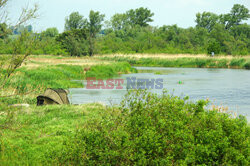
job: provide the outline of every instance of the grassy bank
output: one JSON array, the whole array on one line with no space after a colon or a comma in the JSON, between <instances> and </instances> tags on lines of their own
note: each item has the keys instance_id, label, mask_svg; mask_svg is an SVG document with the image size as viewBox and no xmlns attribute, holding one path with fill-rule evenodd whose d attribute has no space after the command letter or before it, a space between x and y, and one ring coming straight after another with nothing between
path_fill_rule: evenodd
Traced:
<instances>
[{"instance_id":1,"label":"grassy bank","mask_svg":"<svg viewBox=\"0 0 250 166\"><path fill-rule=\"evenodd\" d=\"M126 55L104 55L102 56L96 56L97 59L108 61L127 62L135 66L140 66L161 67L179 67L200 68L224 68L245 69L250 69L250 58L248 57L217 57L197 56L167 56L161 55L157 56L157 55L142 56L138 55L139 56L133 55L134 56Z\"/></svg>"},{"instance_id":2,"label":"grassy bank","mask_svg":"<svg viewBox=\"0 0 250 166\"><path fill-rule=\"evenodd\" d=\"M0 111L0 157L1 165L110 165L217 165L249 165L249 139L250 129L244 117L232 118L228 114L218 113L218 110L204 110L205 101L199 101L196 103L191 103L186 100L178 97L174 97L165 93L162 97L144 92L137 92L129 94L126 100L118 107L106 108L100 105L66 106L58 106L36 107Z\"/></svg>"},{"instance_id":3,"label":"grassy bank","mask_svg":"<svg viewBox=\"0 0 250 166\"><path fill-rule=\"evenodd\" d=\"M87 77L95 77L98 79L102 78L102 79L114 77L120 74L125 73L135 72L135 69L130 66L127 62L119 62L108 64L98 62L95 64L84 65L80 65L72 64L71 60L69 64L57 64L53 65L53 62L58 58L52 58L52 63L44 63L38 64L39 61L31 61L26 65L16 70L13 76L6 82L1 91L0 100L1 102L10 104L23 103L35 104L36 96L41 93L47 88L62 88L66 89L71 88L80 88L84 86L81 82L71 81L74 80L83 80ZM6 70L1 70L1 74L5 74ZM2 97L1 96L11 96L7 98ZM37 66L33 66L36 62Z\"/></svg>"},{"instance_id":4,"label":"grassy bank","mask_svg":"<svg viewBox=\"0 0 250 166\"><path fill-rule=\"evenodd\" d=\"M118 107L107 107L97 104L58 106L49 106L35 107L36 97L46 88L60 88L83 87L81 83L70 80L81 80L87 77L106 78L114 77L124 73L137 72L128 64L151 66L169 65L168 67L192 67L194 57L167 58L143 57L138 58L134 57L109 57L75 58L69 57L65 58L48 56L49 57L32 56L15 74L6 84L2 92L6 95L17 94L11 97L0 97L0 165L203 165L249 165L249 148L250 128L244 116L234 117L226 113L219 113L219 109L205 110L206 101L191 102L184 98L175 97L164 92L163 97L143 91L130 93ZM248 63L248 58L244 62L225 58L218 58L226 60L233 66ZM25 103L30 103L31 107L12 107L7 104ZM187 58L191 59L192 63L188 62Z\"/></svg>"}]
</instances>

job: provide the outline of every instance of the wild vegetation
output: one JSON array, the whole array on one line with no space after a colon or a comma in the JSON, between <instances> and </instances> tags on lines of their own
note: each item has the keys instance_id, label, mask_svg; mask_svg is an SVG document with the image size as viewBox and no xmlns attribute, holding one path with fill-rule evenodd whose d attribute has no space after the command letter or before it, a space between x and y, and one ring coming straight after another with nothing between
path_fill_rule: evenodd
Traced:
<instances>
[{"instance_id":1,"label":"wild vegetation","mask_svg":"<svg viewBox=\"0 0 250 166\"><path fill-rule=\"evenodd\" d=\"M229 13L219 15L209 12L197 13L195 21L197 26L184 29L175 25L166 25L159 27L155 27L150 25L153 19L154 14L149 9L145 8L132 9L124 13L119 13L112 16L111 19L104 22L105 15L91 10L87 19L78 12L72 12L65 20L65 31L59 34L57 28L50 28L40 33L33 33L37 41L34 54L46 54L63 55L80 56L97 54L128 53L168 53L175 54L179 53L200 54L211 54L213 51L216 55L220 54L229 55L250 55L250 26L243 22L250 18L249 10L244 6L239 4L235 4ZM3 22L0 29L0 40L1 52L6 54L11 53L10 46L13 42L13 35L10 36L5 34L19 34L21 30L26 28L15 28L6 26ZM29 30L32 28L28 27L25 29Z\"/></svg>"},{"instance_id":2,"label":"wild vegetation","mask_svg":"<svg viewBox=\"0 0 250 166\"><path fill-rule=\"evenodd\" d=\"M71 80L81 80L87 77L106 78L117 76L122 73L137 72L129 64L138 65L175 67L219 67L250 68L249 57L235 58L184 57L180 58L159 58L152 57L140 58L138 54L130 57L122 56L99 56L78 58L80 56L111 53L206 53L241 55L248 55L250 51L249 25L241 22L249 18L249 12L247 8L241 5L234 5L230 13L221 15L205 12L196 16L197 26L185 29L174 25L170 26L154 27L149 25L154 14L147 8L132 9L122 14L116 14L106 23L107 27L103 28L104 15L91 10L87 20L77 12L73 12L65 21L65 32L61 33L55 28L50 28L40 33L32 32L32 26L24 26L25 22L31 19L37 18L37 5L30 9L24 8L16 25L7 25L5 20L0 20L0 54L7 54L0 57L0 165L249 165L249 144L250 128L245 117L241 116L233 116L227 113L222 113L216 108L209 110L204 108L208 102L201 100L194 103L189 101L188 97L182 98L173 96L164 91L161 96L144 91L132 91L126 96L120 105L110 107L98 104L51 106L35 107L36 96L48 88L64 88L83 87L81 82ZM31 56L32 54L72 55L78 57L46 56ZM9 0L0 0L0 12L6 5ZM30 107L15 107L11 104L28 103ZM0 13L1 18L6 18Z\"/></svg>"},{"instance_id":3,"label":"wild vegetation","mask_svg":"<svg viewBox=\"0 0 250 166\"><path fill-rule=\"evenodd\" d=\"M226 113L219 113L217 109L211 110L204 109L207 101L199 101L195 103L189 102L187 98L181 98L172 96L165 92L160 96L142 91L134 91L127 95L121 105L117 107L108 108L100 105L66 106L34 107L16 110L12 109L1 111L0 122L1 126L0 149L0 160L3 165L27 165L40 164L67 165L203 165L249 165L249 144L250 128L247 124L246 118L242 116L237 117L233 117Z\"/></svg>"},{"instance_id":4,"label":"wild vegetation","mask_svg":"<svg viewBox=\"0 0 250 166\"><path fill-rule=\"evenodd\" d=\"M135 69L130 66L127 62L118 62L111 64L107 65L103 64L99 64L88 66L72 65L75 63L52 65L41 65L34 68L28 68L29 65L16 69L11 78L4 82L0 95L0 101L7 104L24 103L35 104L36 100L35 95L43 92L47 88L62 88L66 89L71 88L83 88L84 86L81 81L71 81L74 80L83 80L87 77L95 77L98 79L102 78L102 79L114 77L120 74L126 73L135 72ZM0 74L5 76L6 70L1 70ZM89 69L86 72L85 69Z\"/></svg>"},{"instance_id":5,"label":"wild vegetation","mask_svg":"<svg viewBox=\"0 0 250 166\"><path fill-rule=\"evenodd\" d=\"M212 58L207 56L186 56L164 55L148 55L150 56L144 55L143 56L137 55L102 55L94 57L103 60L112 61L123 62L127 62L134 66L138 66L167 67L178 67L199 68L224 68L245 69L250 69L250 58L248 57L224 57L220 56Z\"/></svg>"}]
</instances>

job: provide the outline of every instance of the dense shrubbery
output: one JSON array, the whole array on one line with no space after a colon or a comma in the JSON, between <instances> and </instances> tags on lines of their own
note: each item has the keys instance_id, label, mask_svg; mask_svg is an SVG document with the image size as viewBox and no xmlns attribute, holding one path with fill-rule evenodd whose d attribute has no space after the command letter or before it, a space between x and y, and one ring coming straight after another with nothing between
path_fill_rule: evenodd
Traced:
<instances>
[{"instance_id":1,"label":"dense shrubbery","mask_svg":"<svg viewBox=\"0 0 250 166\"><path fill-rule=\"evenodd\" d=\"M82 127L79 128L74 138L65 142L66 145L59 155L52 153L50 157L55 158L60 164L87 165L185 165L198 165L202 164L209 165L248 165L249 161L249 139L250 129L245 118L241 116L236 118L231 118L229 114L223 113L219 113L215 110L205 110L204 107L208 101L199 101L195 103L188 102L187 98L183 99L169 95L165 93L160 97L155 94L137 91L127 95L120 107L110 108L103 112L98 116L87 120Z\"/></svg>"}]
</instances>

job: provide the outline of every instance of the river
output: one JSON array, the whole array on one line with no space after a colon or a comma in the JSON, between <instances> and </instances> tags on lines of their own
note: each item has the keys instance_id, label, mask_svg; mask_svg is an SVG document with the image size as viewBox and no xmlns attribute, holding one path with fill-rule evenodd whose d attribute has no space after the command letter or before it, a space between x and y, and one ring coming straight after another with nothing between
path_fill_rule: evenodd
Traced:
<instances>
[{"instance_id":1,"label":"river","mask_svg":"<svg viewBox=\"0 0 250 166\"><path fill-rule=\"evenodd\" d=\"M210 106L215 105L219 106L228 107L228 111L234 111L237 115L241 114L246 116L249 122L250 118L250 70L232 69L216 69L194 68L175 68L153 67L136 67L139 72L131 74L123 74L118 78L125 80L123 87L123 89L103 90L95 90L91 90L84 88L76 88L70 89L70 93L69 97L72 104L80 104L97 102L110 105L115 104L119 104L123 97L127 93L126 84L127 86L126 79L135 77L138 81L138 79L163 79L163 89L167 89L169 93L175 95L183 97L189 96L190 100L195 101L201 99L210 99ZM153 89L150 91L157 93L162 93L162 89Z\"/></svg>"}]
</instances>

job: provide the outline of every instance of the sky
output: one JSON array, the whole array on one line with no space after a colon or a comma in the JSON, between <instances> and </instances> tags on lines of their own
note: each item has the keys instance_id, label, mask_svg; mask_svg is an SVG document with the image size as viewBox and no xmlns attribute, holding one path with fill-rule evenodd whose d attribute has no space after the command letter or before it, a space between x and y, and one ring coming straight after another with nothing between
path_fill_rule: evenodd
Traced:
<instances>
[{"instance_id":1,"label":"sky","mask_svg":"<svg viewBox=\"0 0 250 166\"><path fill-rule=\"evenodd\" d=\"M195 25L195 17L196 13L201 12L207 11L219 14L229 13L234 4L242 4L250 10L250 0L11 0L6 9L9 14L10 22L15 22L20 14L22 7L28 6L32 7L35 3L39 5L39 18L29 23L32 24L34 31L39 32L51 27L56 27L60 33L64 31L65 18L73 12L77 11L86 18L87 18L90 10L98 11L103 14L105 14L105 20L109 20L111 16L117 13L125 13L127 10L134 9L141 7L145 7L151 10L155 14L153 17L154 22L149 24L154 26L171 25L176 24L180 27L187 28ZM246 22L250 25L250 19Z\"/></svg>"}]
</instances>

